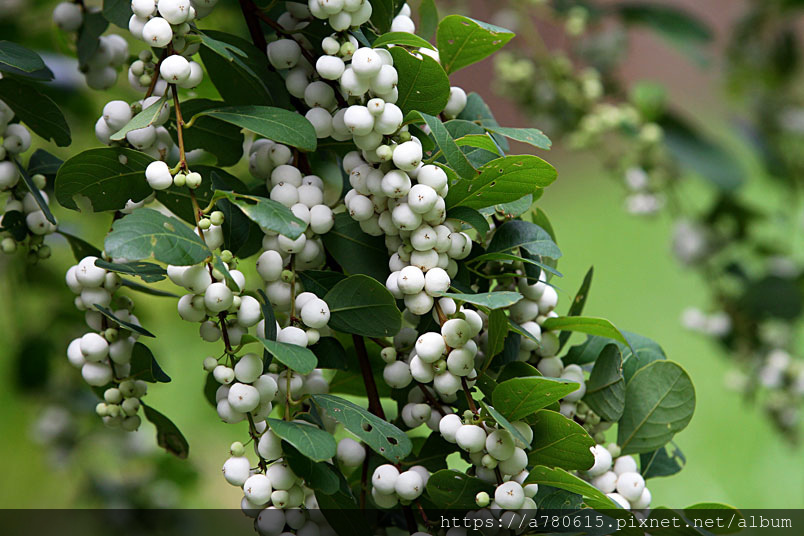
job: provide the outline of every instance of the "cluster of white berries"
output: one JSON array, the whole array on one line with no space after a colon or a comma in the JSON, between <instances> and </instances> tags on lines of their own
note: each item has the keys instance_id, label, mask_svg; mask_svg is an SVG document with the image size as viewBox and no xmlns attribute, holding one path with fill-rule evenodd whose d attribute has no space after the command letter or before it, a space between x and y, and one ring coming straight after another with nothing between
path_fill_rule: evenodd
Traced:
<instances>
[{"instance_id":1,"label":"cluster of white berries","mask_svg":"<svg viewBox=\"0 0 804 536\"><path fill-rule=\"evenodd\" d=\"M10 194L0 215L0 227L3 227L4 220L8 216L7 224L11 221L10 213L18 213L25 221L25 226L32 237L31 244L31 253L34 258L47 258L50 254L50 248L41 245L43 236L55 232L56 226L49 221L41 209L34 196L20 181L21 175L14 160L17 156L30 148L32 137L27 128L19 123L10 123L15 113L0 99L0 138L3 142L0 146L0 192L6 191ZM0 251L9 254L17 250L17 241L9 230L0 234ZM46 180L45 175L37 174L30 177L46 204L49 196L44 191Z\"/></svg>"},{"instance_id":2,"label":"cluster of white berries","mask_svg":"<svg viewBox=\"0 0 804 536\"><path fill-rule=\"evenodd\" d=\"M265 181L271 199L289 208L294 216L306 224L306 231L294 240L264 228L265 237L263 243L264 254L258 259L257 268L262 278L268 285L266 292L273 303L281 310L288 310L290 303L290 284L281 280L283 268L289 264L292 255L296 271L321 267L325 260L324 246L319 236L328 233L334 224L333 210L324 202L324 184L321 178L315 175L304 175L292 162L292 152L287 146L264 139L258 139L251 145L249 159L249 168L254 177Z\"/></svg>"},{"instance_id":3,"label":"cluster of white berries","mask_svg":"<svg viewBox=\"0 0 804 536\"><path fill-rule=\"evenodd\" d=\"M81 67L87 84L91 89L104 90L111 88L117 81L119 67L128 59L129 52L128 45L124 38L117 34L99 36L96 49ZM88 9L82 3L70 2L64 2L58 3L53 12L53 22L62 30L68 32L78 32L82 27L84 20L84 10Z\"/></svg>"},{"instance_id":4,"label":"cluster of white berries","mask_svg":"<svg viewBox=\"0 0 804 536\"><path fill-rule=\"evenodd\" d=\"M331 28L335 31L341 32L353 27L357 27L369 21L373 11L372 5L369 0L308 0L307 5L310 14L316 18L328 21Z\"/></svg>"},{"instance_id":5,"label":"cluster of white berries","mask_svg":"<svg viewBox=\"0 0 804 536\"><path fill-rule=\"evenodd\" d=\"M130 312L134 305L128 297L114 297L115 292L121 287L122 281L119 275L96 265L97 256L84 257L77 265L69 268L66 274L66 283L76 296L74 304L78 310L85 311L85 321L91 331L72 341L67 348L67 356L70 363L81 370L82 377L90 385L96 387L107 387L103 395L104 401L97 404L96 411L107 426L133 431L140 427L141 420L139 416L140 400L147 392L147 385L144 381L130 377L132 353L139 334L101 314L94 306L99 305L106 308L112 308L113 299L115 303L114 316L120 320L136 326L140 325L136 316Z\"/></svg>"},{"instance_id":6,"label":"cluster of white berries","mask_svg":"<svg viewBox=\"0 0 804 536\"><path fill-rule=\"evenodd\" d=\"M371 494L375 504L381 508L392 508L399 503L408 504L418 498L425 490L430 474L426 468L420 465L413 466L409 469L401 472L394 465L385 464L377 467L372 476L371 481L372 485Z\"/></svg>"},{"instance_id":7,"label":"cluster of white berries","mask_svg":"<svg viewBox=\"0 0 804 536\"><path fill-rule=\"evenodd\" d=\"M152 124L142 128L131 130L126 133L126 141L133 147L156 159L160 165L167 169L163 161L169 159L178 159L178 150L165 126L169 118L170 110L168 103L164 103L161 110ZM114 100L109 102L104 106L101 117L97 121L95 125L95 133L98 140L105 145L112 145L111 136L123 128L136 114L160 101L160 97L155 95L130 104L121 100ZM165 189L164 176L156 171L161 171L162 167L153 167L153 162L146 172L146 177L154 190ZM168 172L169 185L173 183L173 179Z\"/></svg>"},{"instance_id":8,"label":"cluster of white berries","mask_svg":"<svg viewBox=\"0 0 804 536\"><path fill-rule=\"evenodd\" d=\"M614 443L605 446L599 444L590 448L596 460L593 466L585 473L592 485L603 492L619 506L625 509L643 510L649 507L652 499L651 493L647 487L644 479L638 470L636 461L634 457L627 455L620 456L620 448Z\"/></svg>"}]
</instances>

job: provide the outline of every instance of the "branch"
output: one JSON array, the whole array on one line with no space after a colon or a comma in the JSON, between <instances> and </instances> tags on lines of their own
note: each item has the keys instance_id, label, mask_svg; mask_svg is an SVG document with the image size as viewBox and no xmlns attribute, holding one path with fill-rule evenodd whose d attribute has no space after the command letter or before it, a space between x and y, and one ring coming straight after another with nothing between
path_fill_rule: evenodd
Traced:
<instances>
[{"instance_id":1,"label":"branch","mask_svg":"<svg viewBox=\"0 0 804 536\"><path fill-rule=\"evenodd\" d=\"M372 372L364 340L362 336L354 335L352 337L363 377L369 402L369 411L375 415L385 420L386 418L383 410L375 381Z\"/></svg>"}]
</instances>

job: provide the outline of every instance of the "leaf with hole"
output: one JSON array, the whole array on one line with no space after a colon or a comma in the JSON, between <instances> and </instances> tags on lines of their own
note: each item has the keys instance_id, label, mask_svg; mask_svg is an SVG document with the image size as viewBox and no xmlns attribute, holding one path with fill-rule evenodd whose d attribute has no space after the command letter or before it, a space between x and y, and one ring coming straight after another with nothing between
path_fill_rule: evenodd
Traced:
<instances>
[{"instance_id":1,"label":"leaf with hole","mask_svg":"<svg viewBox=\"0 0 804 536\"><path fill-rule=\"evenodd\" d=\"M322 394L316 394L311 397L316 404L326 411L328 416L343 424L347 430L359 438L376 452L393 463L399 463L410 454L412 447L411 442L407 435L392 424L370 413L361 407L340 397Z\"/></svg>"}]
</instances>

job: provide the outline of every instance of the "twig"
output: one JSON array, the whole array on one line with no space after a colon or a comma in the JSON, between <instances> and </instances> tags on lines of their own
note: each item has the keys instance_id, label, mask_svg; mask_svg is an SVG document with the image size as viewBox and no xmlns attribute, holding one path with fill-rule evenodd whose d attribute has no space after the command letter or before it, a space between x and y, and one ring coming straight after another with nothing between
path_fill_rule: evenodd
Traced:
<instances>
[{"instance_id":1,"label":"twig","mask_svg":"<svg viewBox=\"0 0 804 536\"><path fill-rule=\"evenodd\" d=\"M363 377L369 404L369 411L382 419L386 418L381 404L379 395L375 381L372 372L364 340L362 336L354 335L352 337Z\"/></svg>"}]
</instances>

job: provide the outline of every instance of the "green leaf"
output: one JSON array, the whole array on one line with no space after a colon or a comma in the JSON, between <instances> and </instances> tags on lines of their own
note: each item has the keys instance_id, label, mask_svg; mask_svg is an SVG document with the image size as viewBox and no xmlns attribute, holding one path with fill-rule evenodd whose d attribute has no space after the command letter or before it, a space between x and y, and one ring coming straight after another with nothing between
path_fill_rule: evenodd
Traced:
<instances>
[{"instance_id":1,"label":"green leaf","mask_svg":"<svg viewBox=\"0 0 804 536\"><path fill-rule=\"evenodd\" d=\"M32 178L17 159L13 159L16 166L23 181L35 200L40 209L44 214L47 220L53 225L57 225L57 222L51 211L40 190L34 183Z\"/></svg>"},{"instance_id":2,"label":"green leaf","mask_svg":"<svg viewBox=\"0 0 804 536\"><path fill-rule=\"evenodd\" d=\"M595 509L613 510L617 508L613 502L602 492L588 483L560 468L550 468L542 466L535 466L530 472L528 477L523 484L538 483L540 486L545 485L579 494L584 497L586 504Z\"/></svg>"},{"instance_id":3,"label":"green leaf","mask_svg":"<svg viewBox=\"0 0 804 536\"><path fill-rule=\"evenodd\" d=\"M61 111L57 105L51 98L40 92L33 86L11 77L5 77L0 80L0 100L4 101L13 111L17 118L39 136L46 140L51 140L62 148L71 145L71 134L70 129Z\"/></svg>"},{"instance_id":4,"label":"green leaf","mask_svg":"<svg viewBox=\"0 0 804 536\"><path fill-rule=\"evenodd\" d=\"M99 249L78 237L60 230L56 231L66 239L73 253L74 258L79 261L86 257L90 256L101 257L102 253Z\"/></svg>"},{"instance_id":5,"label":"green leaf","mask_svg":"<svg viewBox=\"0 0 804 536\"><path fill-rule=\"evenodd\" d=\"M625 380L622 374L622 358L619 348L614 344L609 344L603 350L596 362L586 386L586 393L583 399L586 404L606 421L617 422L622 415L625 405L625 395L626 387Z\"/></svg>"},{"instance_id":6,"label":"green leaf","mask_svg":"<svg viewBox=\"0 0 804 536\"><path fill-rule=\"evenodd\" d=\"M440 119L432 115L420 112L419 115L427 124L438 147L441 151L449 167L458 174L460 178L472 180L478 175L478 172L467 159L465 154L461 150Z\"/></svg>"},{"instance_id":7,"label":"green leaf","mask_svg":"<svg viewBox=\"0 0 804 536\"><path fill-rule=\"evenodd\" d=\"M487 134L468 134L454 140L459 147L469 147L482 149L488 152L493 153L498 157L504 156L493 138Z\"/></svg>"},{"instance_id":8,"label":"green leaf","mask_svg":"<svg viewBox=\"0 0 804 536\"><path fill-rule=\"evenodd\" d=\"M265 335L268 340L276 341L277 335L277 326L275 314L269 299L263 290L259 288L258 293L261 303L261 308L265 322Z\"/></svg>"},{"instance_id":9,"label":"green leaf","mask_svg":"<svg viewBox=\"0 0 804 536\"><path fill-rule=\"evenodd\" d=\"M155 338L156 336L144 328L136 324L119 319L110 309L98 304L92 304L101 314L120 326L121 327L148 337Z\"/></svg>"},{"instance_id":10,"label":"green leaf","mask_svg":"<svg viewBox=\"0 0 804 536\"><path fill-rule=\"evenodd\" d=\"M437 7L434 0L422 0L422 1L419 7L419 18L418 33L425 39L430 40L434 35L438 25L439 17Z\"/></svg>"},{"instance_id":11,"label":"green leaf","mask_svg":"<svg viewBox=\"0 0 804 536\"><path fill-rule=\"evenodd\" d=\"M270 69L264 50L259 50L249 42L236 36L219 31L205 30L201 37L200 55L210 79L225 103L232 105L269 105L288 108L290 104L281 76ZM282 92L268 89L282 87Z\"/></svg>"},{"instance_id":12,"label":"green leaf","mask_svg":"<svg viewBox=\"0 0 804 536\"><path fill-rule=\"evenodd\" d=\"M243 154L243 145L244 137L239 127L211 117L199 116L194 121L190 127L183 130L183 137L186 150L202 149L215 155L218 166L233 166L239 162ZM191 99L181 103L182 114L187 117L194 117L204 110L217 109L225 106L224 102L206 99Z\"/></svg>"},{"instance_id":13,"label":"green leaf","mask_svg":"<svg viewBox=\"0 0 804 536\"><path fill-rule=\"evenodd\" d=\"M151 383L169 383L171 379L161 368L149 348L140 342L136 342L132 351L131 364L131 372L130 374L133 378L142 380Z\"/></svg>"},{"instance_id":14,"label":"green leaf","mask_svg":"<svg viewBox=\"0 0 804 536\"><path fill-rule=\"evenodd\" d=\"M458 119L469 121L485 127L500 127L491 110L479 94L472 92L467 96L467 104L463 111L459 114ZM509 145L505 137L497 134L493 134L495 139L504 152L510 149Z\"/></svg>"},{"instance_id":15,"label":"green leaf","mask_svg":"<svg viewBox=\"0 0 804 536\"><path fill-rule=\"evenodd\" d=\"M291 146L307 152L315 151L317 144L317 139L315 131L312 125L303 115L280 108L252 105L241 105L201 111L197 116L209 116L251 131L275 142Z\"/></svg>"},{"instance_id":16,"label":"green leaf","mask_svg":"<svg viewBox=\"0 0 804 536\"><path fill-rule=\"evenodd\" d=\"M596 443L581 425L565 417L560 413L548 410L540 410L533 415L532 426L534 432L532 445L528 455L529 464L563 468L569 470L588 470L594 463L594 456L590 450Z\"/></svg>"},{"instance_id":17,"label":"green leaf","mask_svg":"<svg viewBox=\"0 0 804 536\"><path fill-rule=\"evenodd\" d=\"M532 255L552 258L556 259L561 257L561 251L547 232L536 224L522 220L509 220L497 229L487 249L488 253L499 252L510 252L517 248L523 249Z\"/></svg>"},{"instance_id":18,"label":"green leaf","mask_svg":"<svg viewBox=\"0 0 804 536\"><path fill-rule=\"evenodd\" d=\"M594 267L590 267L585 276L581 286L576 294L574 299L566 316L579 316L582 312L588 297L589 290L591 285L594 271ZM571 334L569 331L561 332L559 339L560 343L559 350L564 347Z\"/></svg>"},{"instance_id":19,"label":"green leaf","mask_svg":"<svg viewBox=\"0 0 804 536\"><path fill-rule=\"evenodd\" d=\"M160 99L141 111L136 115L123 127L118 131L111 135L110 139L114 141L119 141L125 139L127 134L131 131L145 128L156 122L166 105L167 99L167 92Z\"/></svg>"},{"instance_id":20,"label":"green leaf","mask_svg":"<svg viewBox=\"0 0 804 536\"><path fill-rule=\"evenodd\" d=\"M28 168L28 173L32 175L41 174L50 177L55 177L60 167L63 163L63 160L42 149L37 149L29 159Z\"/></svg>"},{"instance_id":21,"label":"green leaf","mask_svg":"<svg viewBox=\"0 0 804 536\"><path fill-rule=\"evenodd\" d=\"M480 240L489 232L490 227L488 222L484 216L474 209L464 206L452 208L447 214L447 219L453 219L461 221L470 225L477 230Z\"/></svg>"},{"instance_id":22,"label":"green leaf","mask_svg":"<svg viewBox=\"0 0 804 536\"><path fill-rule=\"evenodd\" d=\"M506 430L516 439L520 441L529 448L530 444L517 428L516 428L501 414L493 407L481 400L478 401L481 406L489 415L492 419Z\"/></svg>"},{"instance_id":23,"label":"green leaf","mask_svg":"<svg viewBox=\"0 0 804 536\"><path fill-rule=\"evenodd\" d=\"M484 364L482 371L486 369L493 358L503 350L505 339L508 333L509 326L507 317L502 309L495 309L489 314L488 329L487 350L486 354L487 364Z\"/></svg>"},{"instance_id":24,"label":"green leaf","mask_svg":"<svg viewBox=\"0 0 804 536\"><path fill-rule=\"evenodd\" d=\"M355 510L361 509L344 477L339 472L340 486L337 492L329 495L317 490L315 494L320 510L336 534L355 536L373 536L373 532L366 517L362 515L355 515Z\"/></svg>"},{"instance_id":25,"label":"green leaf","mask_svg":"<svg viewBox=\"0 0 804 536\"><path fill-rule=\"evenodd\" d=\"M415 465L421 465L433 472L443 469L447 469L447 463L446 459L448 455L455 451L454 444L450 443L443 438L440 433L431 433L426 439L418 450L417 455L411 457L403 463L403 466L408 467Z\"/></svg>"},{"instance_id":26,"label":"green leaf","mask_svg":"<svg viewBox=\"0 0 804 536\"><path fill-rule=\"evenodd\" d=\"M700 47L710 42L713 38L713 33L704 20L696 17L686 11L670 5L641 2L623 2L614 7L623 21L629 25L638 25L645 26L653 30L683 51L689 54L694 52L694 47Z\"/></svg>"},{"instance_id":27,"label":"green leaf","mask_svg":"<svg viewBox=\"0 0 804 536\"><path fill-rule=\"evenodd\" d=\"M53 74L47 67L41 57L35 52L12 41L0 40L0 72L25 76L46 80L53 80Z\"/></svg>"},{"instance_id":28,"label":"green leaf","mask_svg":"<svg viewBox=\"0 0 804 536\"><path fill-rule=\"evenodd\" d=\"M100 11L94 11L84 10L83 21L78 33L77 48L78 61L81 66L86 66L88 62L97 51L100 43L99 38L106 30L109 23Z\"/></svg>"},{"instance_id":29,"label":"green leaf","mask_svg":"<svg viewBox=\"0 0 804 536\"><path fill-rule=\"evenodd\" d=\"M514 361L505 365L500 372L496 380L500 383L510 379L525 377L541 377L542 375L533 365L520 361Z\"/></svg>"},{"instance_id":30,"label":"green leaf","mask_svg":"<svg viewBox=\"0 0 804 536\"><path fill-rule=\"evenodd\" d=\"M519 420L559 400L568 394L576 391L579 387L578 383L564 380L540 377L528 377L508 380L499 384L494 391L492 397L494 407L510 420L514 421Z\"/></svg>"},{"instance_id":31,"label":"green leaf","mask_svg":"<svg viewBox=\"0 0 804 536\"><path fill-rule=\"evenodd\" d=\"M373 48L378 48L382 46L393 45L398 45L419 48L427 48L432 50L436 50L434 46L424 39L416 35L405 32L388 32L377 38L372 45Z\"/></svg>"},{"instance_id":32,"label":"green leaf","mask_svg":"<svg viewBox=\"0 0 804 536\"><path fill-rule=\"evenodd\" d=\"M13 210L15 211L9 211L3 214L2 221L0 225L0 232L8 232L17 241L22 241L28 236L29 230L27 225L25 216L22 211Z\"/></svg>"},{"instance_id":33,"label":"green leaf","mask_svg":"<svg viewBox=\"0 0 804 536\"><path fill-rule=\"evenodd\" d=\"M397 15L404 2L403 0L373 0L371 3L373 8L370 20L373 25L381 34L386 32L390 29L393 18Z\"/></svg>"},{"instance_id":34,"label":"green leaf","mask_svg":"<svg viewBox=\"0 0 804 536\"><path fill-rule=\"evenodd\" d=\"M292 446L287 444L283 446L283 457L288 463L292 471L298 476L305 480L305 484L315 491L319 491L325 494L330 495L337 492L340 486L340 480L336 468L328 463L313 461Z\"/></svg>"},{"instance_id":35,"label":"green leaf","mask_svg":"<svg viewBox=\"0 0 804 536\"><path fill-rule=\"evenodd\" d=\"M672 439L674 434L684 429L691 419L695 406L695 390L689 377L682 367L672 361L655 361L638 370L627 385L625 399L625 410L619 423L617 444L621 446L623 454L649 452L662 446Z\"/></svg>"},{"instance_id":36,"label":"green leaf","mask_svg":"<svg viewBox=\"0 0 804 536\"><path fill-rule=\"evenodd\" d=\"M617 343L623 356L623 374L627 383L638 369L655 360L662 360L666 358L664 352L657 343L646 337L630 332L621 332L629 344ZM595 361L606 345L612 343L611 339L603 337L591 336L583 344L572 346L563 359L565 364L577 364L581 365Z\"/></svg>"},{"instance_id":37,"label":"green leaf","mask_svg":"<svg viewBox=\"0 0 804 536\"><path fill-rule=\"evenodd\" d=\"M167 297L177 299L181 297L177 295L169 292L151 288L133 281L126 279L122 279L122 286L138 292L140 292L149 295L160 297Z\"/></svg>"},{"instance_id":38,"label":"green leaf","mask_svg":"<svg viewBox=\"0 0 804 536\"><path fill-rule=\"evenodd\" d=\"M106 237L104 247L110 257L127 259L131 261L153 257L158 261L168 264L182 266L195 265L209 258L211 253L204 241L182 222L174 218L166 216L155 210L146 208L140 208L118 220L112 225L112 230Z\"/></svg>"},{"instance_id":39,"label":"green leaf","mask_svg":"<svg viewBox=\"0 0 804 536\"><path fill-rule=\"evenodd\" d=\"M549 265L526 257L508 253L487 253L470 258L469 262L476 263L491 261L498 261L521 262L525 264L527 275L535 280L536 278L528 272L528 265L544 270L558 277L562 277L562 274Z\"/></svg>"},{"instance_id":40,"label":"green leaf","mask_svg":"<svg viewBox=\"0 0 804 536\"><path fill-rule=\"evenodd\" d=\"M186 440L176 425L165 416L156 410L142 403L145 416L149 421L155 425L157 433L157 444L171 454L181 459L186 459L189 453L189 446Z\"/></svg>"},{"instance_id":41,"label":"green leaf","mask_svg":"<svg viewBox=\"0 0 804 536\"><path fill-rule=\"evenodd\" d=\"M496 291L480 294L472 294L452 293L442 292L436 293L436 295L451 298L466 303L470 303L481 307L485 307L492 310L506 308L511 306L521 300L522 296L520 293L511 291Z\"/></svg>"},{"instance_id":42,"label":"green leaf","mask_svg":"<svg viewBox=\"0 0 804 536\"><path fill-rule=\"evenodd\" d=\"M109 211L123 209L129 199L135 202L141 201L154 192L145 179L145 168L153 159L142 152L119 147L93 149L82 152L68 159L60 168L55 180L55 192L58 202L66 208L74 210Z\"/></svg>"},{"instance_id":43,"label":"green leaf","mask_svg":"<svg viewBox=\"0 0 804 536\"><path fill-rule=\"evenodd\" d=\"M304 270L297 273L301 281L305 291L314 293L318 297L323 299L327 292L339 282L347 277L339 272L330 271Z\"/></svg>"},{"instance_id":44,"label":"green leaf","mask_svg":"<svg viewBox=\"0 0 804 536\"><path fill-rule=\"evenodd\" d=\"M556 317L547 319L542 325L543 329L550 331L569 331L578 332L606 337L625 344L628 343L623 335L610 321L600 318L572 316L565 317Z\"/></svg>"},{"instance_id":45,"label":"green leaf","mask_svg":"<svg viewBox=\"0 0 804 536\"><path fill-rule=\"evenodd\" d=\"M166 272L164 268L156 264L145 262L139 262L113 263L99 258L95 261L95 265L110 271L130 275L137 276L147 283L152 283L164 280L166 277Z\"/></svg>"},{"instance_id":46,"label":"green leaf","mask_svg":"<svg viewBox=\"0 0 804 536\"><path fill-rule=\"evenodd\" d=\"M665 143L671 154L686 169L699 175L723 192L734 192L746 181L745 171L737 158L721 146L699 133L690 125L679 117L666 114L660 123L663 129Z\"/></svg>"},{"instance_id":47,"label":"green leaf","mask_svg":"<svg viewBox=\"0 0 804 536\"><path fill-rule=\"evenodd\" d=\"M129 26L128 27L129 20L132 15L131 4L128 0L103 0L102 14L109 22L125 30L128 30Z\"/></svg>"},{"instance_id":48,"label":"green leaf","mask_svg":"<svg viewBox=\"0 0 804 536\"><path fill-rule=\"evenodd\" d=\"M512 140L528 144L534 147L546 150L550 149L552 144L551 140L540 130L535 128L519 128L503 127L493 125L484 127L490 132L504 136Z\"/></svg>"},{"instance_id":49,"label":"green leaf","mask_svg":"<svg viewBox=\"0 0 804 536\"><path fill-rule=\"evenodd\" d=\"M671 476L679 472L686 463L686 458L679 448L671 441L673 450L672 453L668 453L669 444L662 447L654 451L640 454L640 468L643 478L647 479L657 477Z\"/></svg>"},{"instance_id":50,"label":"green leaf","mask_svg":"<svg viewBox=\"0 0 804 536\"><path fill-rule=\"evenodd\" d=\"M379 281L385 281L389 273L387 249L383 238L369 235L362 231L358 223L345 213L335 214L335 222L331 231L322 237L323 242L326 250L337 262L346 274L362 274L370 276Z\"/></svg>"},{"instance_id":51,"label":"green leaf","mask_svg":"<svg viewBox=\"0 0 804 536\"><path fill-rule=\"evenodd\" d=\"M411 441L406 434L390 423L374 415L357 405L342 398L331 395L321 394L310 395L314 402L327 412L328 416L343 424L347 430L359 438L376 452L393 463L399 463L410 454L412 447Z\"/></svg>"},{"instance_id":52,"label":"green leaf","mask_svg":"<svg viewBox=\"0 0 804 536\"><path fill-rule=\"evenodd\" d=\"M348 367L346 351L336 337L321 337L317 343L309 348L316 356L318 361L317 368L347 370Z\"/></svg>"},{"instance_id":53,"label":"green leaf","mask_svg":"<svg viewBox=\"0 0 804 536\"><path fill-rule=\"evenodd\" d=\"M504 46L514 37L514 33L506 29L458 15L448 15L439 23L437 31L437 42L441 63L448 74L482 60L491 55Z\"/></svg>"},{"instance_id":54,"label":"green leaf","mask_svg":"<svg viewBox=\"0 0 804 536\"><path fill-rule=\"evenodd\" d=\"M448 209L458 206L466 206L478 209L494 205L512 202L534 193L552 183L556 177L556 169L543 160L533 155L520 155L497 158L479 168L480 175L471 180L463 179L451 185L445 201Z\"/></svg>"},{"instance_id":55,"label":"green leaf","mask_svg":"<svg viewBox=\"0 0 804 536\"><path fill-rule=\"evenodd\" d=\"M440 508L446 510L456 509L454 510L476 509L475 496L481 492L486 492L493 496L494 486L480 479L458 471L445 469L433 473L428 480L426 488L429 498Z\"/></svg>"},{"instance_id":56,"label":"green leaf","mask_svg":"<svg viewBox=\"0 0 804 536\"><path fill-rule=\"evenodd\" d=\"M399 96L396 104L401 108L404 114L413 111L434 115L441 113L448 102L450 90L449 78L440 65L431 57L421 54L414 54L401 47L395 47L390 50L394 60L394 66L399 74L399 82L397 87Z\"/></svg>"},{"instance_id":57,"label":"green leaf","mask_svg":"<svg viewBox=\"0 0 804 536\"><path fill-rule=\"evenodd\" d=\"M212 265L214 269L216 269L223 274L227 287L235 293L238 293L242 290L237 283L233 278L226 263L225 264L219 255L215 254L212 260Z\"/></svg>"},{"instance_id":58,"label":"green leaf","mask_svg":"<svg viewBox=\"0 0 804 536\"><path fill-rule=\"evenodd\" d=\"M215 191L215 197L227 199L241 210L243 214L263 228L283 235L294 240L303 234L307 226L305 222L294 216L290 209L280 203L270 199L251 195L239 194L231 192Z\"/></svg>"},{"instance_id":59,"label":"green leaf","mask_svg":"<svg viewBox=\"0 0 804 536\"><path fill-rule=\"evenodd\" d=\"M337 283L326 295L324 299L329 306L331 315L328 327L337 331L370 337L386 337L395 335L401 327L402 317L394 298L384 285L366 275L353 275Z\"/></svg>"},{"instance_id":60,"label":"green leaf","mask_svg":"<svg viewBox=\"0 0 804 536\"><path fill-rule=\"evenodd\" d=\"M317 462L324 462L334 457L336 453L336 443L334 438L331 434L312 425L295 422L289 422L277 419L269 418L267 420L270 430L279 437L289 443L310 460Z\"/></svg>"},{"instance_id":61,"label":"green leaf","mask_svg":"<svg viewBox=\"0 0 804 536\"><path fill-rule=\"evenodd\" d=\"M289 368L304 375L308 374L316 368L317 363L317 359L315 355L310 349L296 345L258 337L249 335L245 335L243 339L244 343L253 342L258 342L262 344L266 350L280 362Z\"/></svg>"}]
</instances>

